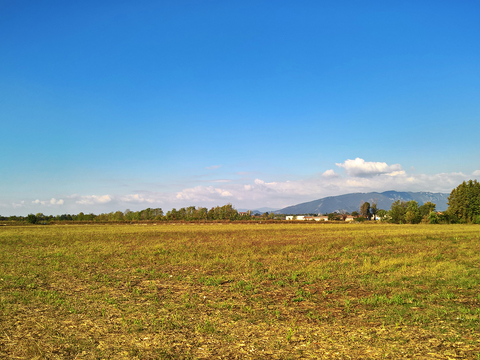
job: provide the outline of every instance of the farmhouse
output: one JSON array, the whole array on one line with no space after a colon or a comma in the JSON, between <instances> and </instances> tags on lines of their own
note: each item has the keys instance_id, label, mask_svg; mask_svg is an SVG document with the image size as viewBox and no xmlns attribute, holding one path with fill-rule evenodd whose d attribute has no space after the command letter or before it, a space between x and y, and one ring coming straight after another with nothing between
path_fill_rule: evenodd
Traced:
<instances>
[{"instance_id":1,"label":"farmhouse","mask_svg":"<svg viewBox=\"0 0 480 360\"><path fill-rule=\"evenodd\" d=\"M320 221L328 221L328 216L315 216L317 217L311 216L296 215L298 216L291 215L293 216L286 216L286 220L296 220L313 221L311 220Z\"/></svg>"},{"instance_id":2,"label":"farmhouse","mask_svg":"<svg viewBox=\"0 0 480 360\"><path fill-rule=\"evenodd\" d=\"M318 221L328 221L328 216L324 215L314 216L308 216L298 215L296 216L292 215L288 215L290 216L286 216L286 220L294 220L313 221L311 220ZM345 219L346 222L350 222L355 220L355 216L348 215Z\"/></svg>"}]
</instances>

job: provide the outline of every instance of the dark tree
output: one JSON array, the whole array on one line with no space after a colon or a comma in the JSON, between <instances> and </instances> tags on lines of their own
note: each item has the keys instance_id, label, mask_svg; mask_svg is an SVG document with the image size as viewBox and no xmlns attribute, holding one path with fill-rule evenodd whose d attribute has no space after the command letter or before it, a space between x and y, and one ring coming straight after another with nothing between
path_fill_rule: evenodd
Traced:
<instances>
[{"instance_id":1,"label":"dark tree","mask_svg":"<svg viewBox=\"0 0 480 360\"><path fill-rule=\"evenodd\" d=\"M369 202L365 202L361 204L360 208L360 212L361 216L362 216L367 219L370 220L371 216L370 208L370 204Z\"/></svg>"},{"instance_id":2,"label":"dark tree","mask_svg":"<svg viewBox=\"0 0 480 360\"><path fill-rule=\"evenodd\" d=\"M33 224L35 224L37 220L37 219L36 215L32 214L28 214L27 218L27 222Z\"/></svg>"}]
</instances>

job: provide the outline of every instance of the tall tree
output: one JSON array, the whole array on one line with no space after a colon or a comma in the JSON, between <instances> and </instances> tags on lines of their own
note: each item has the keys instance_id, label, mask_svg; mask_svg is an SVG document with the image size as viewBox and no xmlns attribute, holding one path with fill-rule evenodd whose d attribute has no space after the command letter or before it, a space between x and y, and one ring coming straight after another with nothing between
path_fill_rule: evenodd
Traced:
<instances>
[{"instance_id":1,"label":"tall tree","mask_svg":"<svg viewBox=\"0 0 480 360\"><path fill-rule=\"evenodd\" d=\"M371 216L370 208L370 204L369 202L365 202L361 204L360 209L360 214L365 218L369 220L370 220Z\"/></svg>"},{"instance_id":2,"label":"tall tree","mask_svg":"<svg viewBox=\"0 0 480 360\"><path fill-rule=\"evenodd\" d=\"M370 208L370 212L372 215L374 220L376 220L376 215L378 211L378 200L376 199L372 199L371 202Z\"/></svg>"},{"instance_id":3,"label":"tall tree","mask_svg":"<svg viewBox=\"0 0 480 360\"><path fill-rule=\"evenodd\" d=\"M464 182L452 190L448 199L448 206L447 213L454 216L462 221L475 222L477 217L480 216L480 183L476 180L469 180L468 182Z\"/></svg>"},{"instance_id":4,"label":"tall tree","mask_svg":"<svg viewBox=\"0 0 480 360\"><path fill-rule=\"evenodd\" d=\"M391 208L388 214L390 217L390 222L399 224L400 223L404 223L405 221L405 216L407 209L407 202L399 200L398 200L393 203L392 202Z\"/></svg>"}]
</instances>

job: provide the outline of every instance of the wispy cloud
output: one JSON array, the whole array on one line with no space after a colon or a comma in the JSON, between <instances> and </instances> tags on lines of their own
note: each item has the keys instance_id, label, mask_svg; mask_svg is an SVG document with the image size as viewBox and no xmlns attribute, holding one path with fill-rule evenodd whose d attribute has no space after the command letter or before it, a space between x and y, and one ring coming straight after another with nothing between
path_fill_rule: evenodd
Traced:
<instances>
[{"instance_id":1,"label":"wispy cloud","mask_svg":"<svg viewBox=\"0 0 480 360\"><path fill-rule=\"evenodd\" d=\"M216 180L210 180L211 182L222 183L228 183L232 181L231 179L218 179Z\"/></svg>"},{"instance_id":2,"label":"wispy cloud","mask_svg":"<svg viewBox=\"0 0 480 360\"><path fill-rule=\"evenodd\" d=\"M157 199L151 198L144 196L140 194L131 194L127 195L118 197L121 202L134 203L140 203L138 204L145 203L154 203L159 200Z\"/></svg>"},{"instance_id":3,"label":"wispy cloud","mask_svg":"<svg viewBox=\"0 0 480 360\"><path fill-rule=\"evenodd\" d=\"M108 203L112 201L112 197L109 195L103 195L99 196L95 195L89 195L87 196L80 196L80 200L77 200L76 203L79 204L85 205L102 204Z\"/></svg>"},{"instance_id":4,"label":"wispy cloud","mask_svg":"<svg viewBox=\"0 0 480 360\"><path fill-rule=\"evenodd\" d=\"M220 165L213 165L205 168L209 170L214 170L219 168L222 166Z\"/></svg>"},{"instance_id":5,"label":"wispy cloud","mask_svg":"<svg viewBox=\"0 0 480 360\"><path fill-rule=\"evenodd\" d=\"M216 201L226 197L233 197L232 193L228 189L218 188L211 186L196 186L196 187L184 189L176 194L176 200L187 200L195 202L199 202L203 201L208 202Z\"/></svg>"},{"instance_id":6,"label":"wispy cloud","mask_svg":"<svg viewBox=\"0 0 480 360\"><path fill-rule=\"evenodd\" d=\"M54 198L49 199L51 200L41 200L37 199L33 201L32 200L32 204L43 205L62 205L64 204L64 200L62 199L57 200Z\"/></svg>"},{"instance_id":7,"label":"wispy cloud","mask_svg":"<svg viewBox=\"0 0 480 360\"><path fill-rule=\"evenodd\" d=\"M22 201L18 202L14 202L11 204L13 208L15 208L16 209L25 207L25 201Z\"/></svg>"}]
</instances>

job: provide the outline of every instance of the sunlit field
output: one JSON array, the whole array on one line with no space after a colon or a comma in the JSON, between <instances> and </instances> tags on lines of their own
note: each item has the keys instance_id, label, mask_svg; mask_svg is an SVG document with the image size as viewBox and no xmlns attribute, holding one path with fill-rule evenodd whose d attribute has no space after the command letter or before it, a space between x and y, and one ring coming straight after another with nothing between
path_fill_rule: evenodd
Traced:
<instances>
[{"instance_id":1,"label":"sunlit field","mask_svg":"<svg viewBox=\"0 0 480 360\"><path fill-rule=\"evenodd\" d=\"M385 358L480 359L480 226L471 225L296 224L223 224L96 225L0 227L0 359L56 359L279 358L336 358L340 359Z\"/></svg>"}]
</instances>

